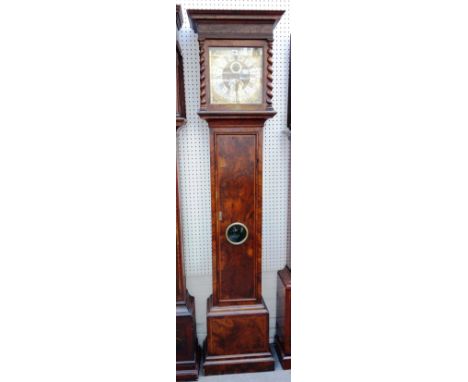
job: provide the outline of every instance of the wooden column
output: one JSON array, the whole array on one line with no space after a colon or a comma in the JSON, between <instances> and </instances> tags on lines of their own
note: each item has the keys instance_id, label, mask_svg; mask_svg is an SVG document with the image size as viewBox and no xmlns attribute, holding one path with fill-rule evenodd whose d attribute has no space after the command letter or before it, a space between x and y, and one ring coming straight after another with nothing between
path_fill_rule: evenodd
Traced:
<instances>
[{"instance_id":1,"label":"wooden column","mask_svg":"<svg viewBox=\"0 0 468 382\"><path fill-rule=\"evenodd\" d=\"M194 298L188 292L186 288L183 255L182 235L180 221L178 183L178 174L176 174L176 381L193 381L198 379L200 353L196 331L195 310ZM176 44L177 78L176 82L177 90L176 115L176 131L185 124L185 107L183 77L183 65L181 51L177 42ZM176 18L177 30L181 27L183 18L182 19L181 7L176 5Z\"/></svg>"}]
</instances>

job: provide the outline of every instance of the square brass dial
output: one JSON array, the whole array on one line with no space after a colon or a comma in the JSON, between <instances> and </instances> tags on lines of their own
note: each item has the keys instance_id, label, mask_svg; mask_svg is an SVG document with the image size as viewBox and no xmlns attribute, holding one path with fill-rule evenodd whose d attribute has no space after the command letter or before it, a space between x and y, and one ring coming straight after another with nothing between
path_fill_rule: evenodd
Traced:
<instances>
[{"instance_id":1,"label":"square brass dial","mask_svg":"<svg viewBox=\"0 0 468 382\"><path fill-rule=\"evenodd\" d=\"M263 48L253 47L209 47L210 96L210 100L211 104L261 104L263 100L262 98L263 80Z\"/></svg>"}]
</instances>

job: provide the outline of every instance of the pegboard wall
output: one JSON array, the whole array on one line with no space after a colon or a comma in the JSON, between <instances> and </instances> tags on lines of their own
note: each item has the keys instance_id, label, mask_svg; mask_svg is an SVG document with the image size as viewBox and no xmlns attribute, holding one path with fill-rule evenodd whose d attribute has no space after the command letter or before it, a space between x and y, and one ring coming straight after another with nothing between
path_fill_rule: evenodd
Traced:
<instances>
[{"instance_id":1,"label":"pegboard wall","mask_svg":"<svg viewBox=\"0 0 468 382\"><path fill-rule=\"evenodd\" d=\"M212 270L211 214L209 130L207 123L198 116L200 95L199 64L199 48L196 34L191 30L186 9L269 9L286 11L274 31L273 63L273 106L277 114L265 124L264 133L263 176L263 224L262 263L263 271L275 271L285 266L290 248L289 215L290 147L287 131L287 104L290 44L289 21L289 0L257 0L245 1L223 0L181 0L176 2L183 7L184 22L179 34L179 40L183 55L187 121L186 125L179 129L177 138L180 204L184 254L186 275L210 275Z\"/></svg>"}]
</instances>

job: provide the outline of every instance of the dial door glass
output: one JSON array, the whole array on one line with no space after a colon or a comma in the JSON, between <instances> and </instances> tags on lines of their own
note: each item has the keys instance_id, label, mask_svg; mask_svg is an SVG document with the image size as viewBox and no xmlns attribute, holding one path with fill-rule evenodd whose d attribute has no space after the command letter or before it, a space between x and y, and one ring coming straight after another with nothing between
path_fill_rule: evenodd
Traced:
<instances>
[{"instance_id":1,"label":"dial door glass","mask_svg":"<svg viewBox=\"0 0 468 382\"><path fill-rule=\"evenodd\" d=\"M249 47L209 47L209 54L210 80L210 100L212 104L262 104L262 99L263 56L263 48Z\"/></svg>"},{"instance_id":2,"label":"dial door glass","mask_svg":"<svg viewBox=\"0 0 468 382\"><path fill-rule=\"evenodd\" d=\"M229 225L226 230L226 237L228 241L229 242L234 245L239 245L243 243L247 240L248 236L248 230L246 226L244 224L240 223L234 223L230 225Z\"/></svg>"}]
</instances>

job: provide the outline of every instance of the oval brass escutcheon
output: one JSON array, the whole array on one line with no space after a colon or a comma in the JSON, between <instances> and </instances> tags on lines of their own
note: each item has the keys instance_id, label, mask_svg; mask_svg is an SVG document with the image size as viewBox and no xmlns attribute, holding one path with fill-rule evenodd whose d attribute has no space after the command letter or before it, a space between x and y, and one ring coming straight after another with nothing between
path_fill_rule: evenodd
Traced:
<instances>
[{"instance_id":1,"label":"oval brass escutcheon","mask_svg":"<svg viewBox=\"0 0 468 382\"><path fill-rule=\"evenodd\" d=\"M243 224L239 222L237 222L230 224L226 229L226 233L225 233L227 241L230 243L234 245L239 245L245 242L249 236L249 232L247 227Z\"/></svg>"}]
</instances>

